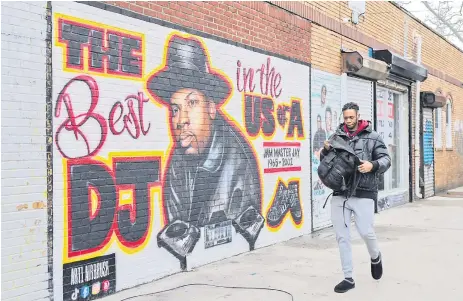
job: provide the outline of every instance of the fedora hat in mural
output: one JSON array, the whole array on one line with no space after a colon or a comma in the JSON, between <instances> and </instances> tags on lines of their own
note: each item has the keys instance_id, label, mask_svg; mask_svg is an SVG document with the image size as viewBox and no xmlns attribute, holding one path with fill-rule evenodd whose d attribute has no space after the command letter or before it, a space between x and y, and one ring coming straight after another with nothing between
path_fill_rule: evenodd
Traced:
<instances>
[{"instance_id":1,"label":"fedora hat in mural","mask_svg":"<svg viewBox=\"0 0 463 301\"><path fill-rule=\"evenodd\" d=\"M215 73L211 73L207 54L202 44L196 38L186 38L176 35L172 35L167 46L167 51L165 59L165 67L156 72L149 77L147 81L147 89L154 98L169 104L173 93L183 88L197 89L203 93L217 104L223 101L230 95L232 87L228 80L220 75Z\"/></svg>"}]
</instances>

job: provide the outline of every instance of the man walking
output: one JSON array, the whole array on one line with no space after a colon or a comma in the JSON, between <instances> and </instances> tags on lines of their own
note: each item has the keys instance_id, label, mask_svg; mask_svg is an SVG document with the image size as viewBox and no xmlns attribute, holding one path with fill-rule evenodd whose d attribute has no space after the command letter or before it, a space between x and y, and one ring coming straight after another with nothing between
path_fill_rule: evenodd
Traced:
<instances>
[{"instance_id":1,"label":"man walking","mask_svg":"<svg viewBox=\"0 0 463 301\"><path fill-rule=\"evenodd\" d=\"M344 124L343 122L334 134L347 142L352 148L360 160L361 164L358 169L358 183L351 197L347 198L342 192L334 191L331 203L331 219L335 231L340 253L342 268L345 279L334 287L334 292L343 293L355 287L353 276L352 251L350 239L350 218L353 213L358 232L366 244L371 258L371 274L374 279L379 280L383 274L382 258L378 245L374 229L374 206L378 191L378 174L386 172L391 167L391 160L386 146L378 133L373 131L371 122L364 120L360 120L359 107L356 103L350 103L344 104L343 111ZM321 153L321 159L328 154L330 147L329 141L325 141L324 149Z\"/></svg>"}]
</instances>

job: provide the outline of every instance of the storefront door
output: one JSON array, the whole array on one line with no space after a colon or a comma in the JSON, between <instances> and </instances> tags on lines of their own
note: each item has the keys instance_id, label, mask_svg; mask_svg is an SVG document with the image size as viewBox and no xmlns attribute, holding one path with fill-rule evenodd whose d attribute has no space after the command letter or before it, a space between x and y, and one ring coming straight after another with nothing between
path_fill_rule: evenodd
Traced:
<instances>
[{"instance_id":1,"label":"storefront door","mask_svg":"<svg viewBox=\"0 0 463 301\"><path fill-rule=\"evenodd\" d=\"M395 206L408 201L409 179L409 125L408 120L409 116L408 97L408 92L402 92L379 86L377 86L377 102L376 113L377 131L381 136L388 149L391 159L391 168L384 174L379 176L379 187L378 210L379 211Z\"/></svg>"}]
</instances>

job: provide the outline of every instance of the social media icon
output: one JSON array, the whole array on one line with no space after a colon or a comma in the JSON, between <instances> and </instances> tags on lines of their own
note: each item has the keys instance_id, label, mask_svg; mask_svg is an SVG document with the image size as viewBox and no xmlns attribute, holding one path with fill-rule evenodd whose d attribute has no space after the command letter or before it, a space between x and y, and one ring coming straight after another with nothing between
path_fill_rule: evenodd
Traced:
<instances>
[{"instance_id":1,"label":"social media icon","mask_svg":"<svg viewBox=\"0 0 463 301\"><path fill-rule=\"evenodd\" d=\"M86 298L89 296L90 292L90 287L88 286L83 286L81 289L81 297L85 299Z\"/></svg>"},{"instance_id":2,"label":"social media icon","mask_svg":"<svg viewBox=\"0 0 463 301\"><path fill-rule=\"evenodd\" d=\"M92 288L92 295L97 295L100 291L100 282L95 282L97 283L93 283Z\"/></svg>"},{"instance_id":3,"label":"social media icon","mask_svg":"<svg viewBox=\"0 0 463 301\"><path fill-rule=\"evenodd\" d=\"M79 293L79 289L75 288L75 289L72 295L71 296L71 300L77 300Z\"/></svg>"},{"instance_id":4,"label":"social media icon","mask_svg":"<svg viewBox=\"0 0 463 301\"><path fill-rule=\"evenodd\" d=\"M104 292L107 292L108 291L110 287L110 284L109 280L104 280L102 284L102 288Z\"/></svg>"}]
</instances>

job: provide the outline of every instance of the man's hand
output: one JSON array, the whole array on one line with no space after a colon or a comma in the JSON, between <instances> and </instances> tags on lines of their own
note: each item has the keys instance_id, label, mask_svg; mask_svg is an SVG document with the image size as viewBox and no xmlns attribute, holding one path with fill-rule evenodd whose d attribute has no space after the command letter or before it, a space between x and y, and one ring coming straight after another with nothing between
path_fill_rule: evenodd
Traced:
<instances>
[{"instance_id":1,"label":"man's hand","mask_svg":"<svg viewBox=\"0 0 463 301\"><path fill-rule=\"evenodd\" d=\"M360 160L361 164L360 166L359 164L359 171L362 173L367 173L371 171L373 167L373 165L372 163L368 161Z\"/></svg>"},{"instance_id":2,"label":"man's hand","mask_svg":"<svg viewBox=\"0 0 463 301\"><path fill-rule=\"evenodd\" d=\"M328 151L330 147L329 141L324 141L324 148Z\"/></svg>"}]
</instances>

